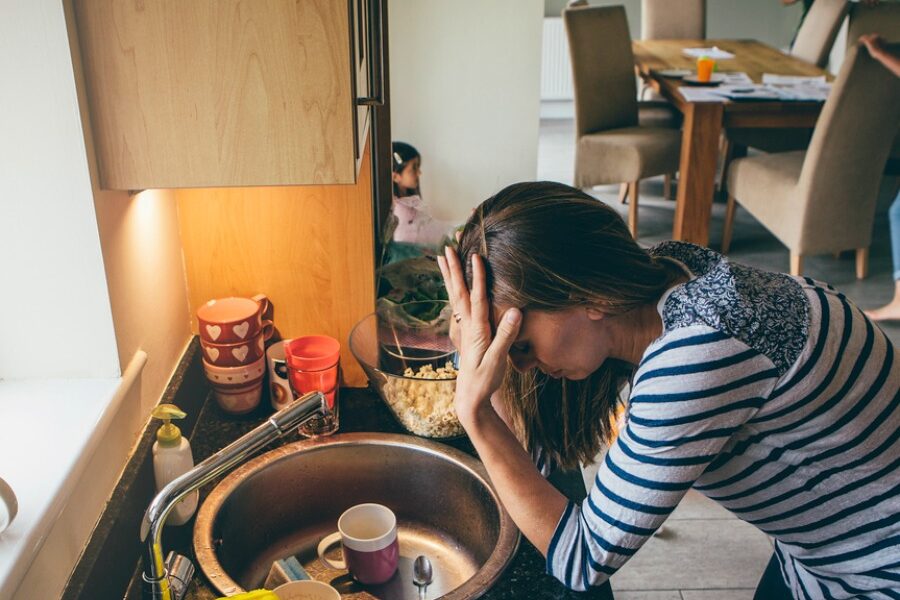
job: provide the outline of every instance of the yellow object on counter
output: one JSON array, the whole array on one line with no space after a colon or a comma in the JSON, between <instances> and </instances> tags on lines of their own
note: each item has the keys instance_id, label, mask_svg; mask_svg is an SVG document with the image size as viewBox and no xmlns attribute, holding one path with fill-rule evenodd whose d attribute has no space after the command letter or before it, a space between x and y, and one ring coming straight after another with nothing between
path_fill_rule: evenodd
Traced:
<instances>
[{"instance_id":1,"label":"yellow object on counter","mask_svg":"<svg viewBox=\"0 0 900 600\"><path fill-rule=\"evenodd\" d=\"M259 589L252 591L246 592L234 596L218 598L217 600L279 600L278 596L272 591L264 589Z\"/></svg>"}]
</instances>

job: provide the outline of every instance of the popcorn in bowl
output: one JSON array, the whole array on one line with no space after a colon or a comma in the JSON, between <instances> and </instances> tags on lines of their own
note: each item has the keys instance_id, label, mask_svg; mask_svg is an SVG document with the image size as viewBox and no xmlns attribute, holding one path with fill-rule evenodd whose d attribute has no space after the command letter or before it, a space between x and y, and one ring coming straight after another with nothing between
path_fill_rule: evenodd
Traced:
<instances>
[{"instance_id":1,"label":"popcorn in bowl","mask_svg":"<svg viewBox=\"0 0 900 600\"><path fill-rule=\"evenodd\" d=\"M453 361L456 351L449 337L449 327L452 311L447 301L428 301L380 307L357 323L350 333L349 342L350 350L367 375L370 385L381 397L401 426L409 432L424 437L444 439L461 436L465 433L456 415L453 404L457 373ZM428 315L430 320L426 321L412 315Z\"/></svg>"},{"instance_id":2,"label":"popcorn in bowl","mask_svg":"<svg viewBox=\"0 0 900 600\"><path fill-rule=\"evenodd\" d=\"M420 367L415 371L411 368L406 368L402 377L388 377L382 388L382 393L385 400L403 426L413 433L428 437L450 437L464 434L453 405L457 371L449 360L444 366L435 369L429 364Z\"/></svg>"}]
</instances>

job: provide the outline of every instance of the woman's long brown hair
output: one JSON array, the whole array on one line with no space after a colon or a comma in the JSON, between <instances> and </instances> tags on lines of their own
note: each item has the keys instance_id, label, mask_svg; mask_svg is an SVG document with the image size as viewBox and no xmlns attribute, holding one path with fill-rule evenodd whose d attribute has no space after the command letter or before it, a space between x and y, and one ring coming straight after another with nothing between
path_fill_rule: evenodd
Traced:
<instances>
[{"instance_id":1,"label":"woman's long brown hair","mask_svg":"<svg viewBox=\"0 0 900 600\"><path fill-rule=\"evenodd\" d=\"M618 315L657 301L679 274L665 261L657 260L636 244L619 215L611 208L576 188L554 182L530 182L510 185L478 206L466 224L458 248L470 287L472 279L470 255L476 252L485 260L489 298L495 306L521 308L526 316L530 310L557 311L579 306L593 307L609 315ZM633 366L609 358L590 377L579 381L551 378L536 369L521 374L509 366L503 386L504 403L520 441L530 450L539 445L551 460L569 470L593 461L602 446L611 440L619 392L631 375Z\"/></svg>"}]
</instances>

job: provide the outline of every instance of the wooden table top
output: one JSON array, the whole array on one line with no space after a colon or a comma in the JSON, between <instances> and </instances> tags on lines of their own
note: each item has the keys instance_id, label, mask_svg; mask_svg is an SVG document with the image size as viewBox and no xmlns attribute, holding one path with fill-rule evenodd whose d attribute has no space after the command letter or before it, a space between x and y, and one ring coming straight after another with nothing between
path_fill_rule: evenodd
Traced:
<instances>
[{"instance_id":1,"label":"wooden table top","mask_svg":"<svg viewBox=\"0 0 900 600\"><path fill-rule=\"evenodd\" d=\"M830 81L834 79L830 73L811 64L786 54L761 42L752 40L638 40L633 42L633 50L637 69L642 77L649 82L664 96L677 105L687 104L677 89L683 84L679 79L656 76L657 71L667 69L695 69L696 59L682 55L682 49L696 47L717 47L735 55L734 59L717 61L719 72L745 72L755 83L761 83L763 73L803 76L824 76ZM776 110L808 110L812 107L820 107L822 103L804 102L778 102L766 101L754 102L725 102L725 111L758 111L760 106L765 106L767 111Z\"/></svg>"}]
</instances>

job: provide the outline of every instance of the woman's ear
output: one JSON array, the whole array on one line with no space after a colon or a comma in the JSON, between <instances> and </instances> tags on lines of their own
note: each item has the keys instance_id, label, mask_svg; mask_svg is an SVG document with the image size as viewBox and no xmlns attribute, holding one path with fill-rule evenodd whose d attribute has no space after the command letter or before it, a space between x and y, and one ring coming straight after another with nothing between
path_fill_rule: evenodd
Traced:
<instances>
[{"instance_id":1,"label":"woman's ear","mask_svg":"<svg viewBox=\"0 0 900 600\"><path fill-rule=\"evenodd\" d=\"M393 172L392 174L392 178L393 182L399 184L401 180L401 174L397 172Z\"/></svg>"},{"instance_id":2,"label":"woman's ear","mask_svg":"<svg viewBox=\"0 0 900 600\"><path fill-rule=\"evenodd\" d=\"M586 312L589 319L594 321L598 321L604 319L607 315L594 307L586 307Z\"/></svg>"}]
</instances>

